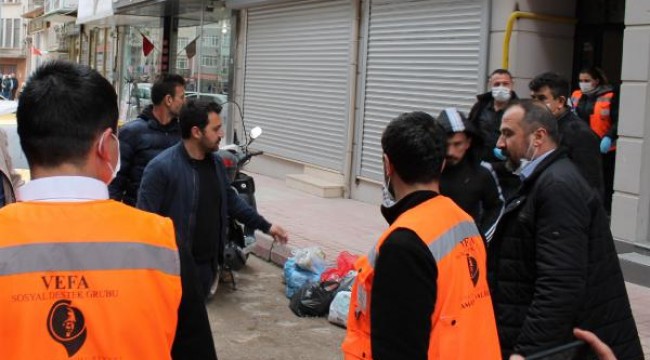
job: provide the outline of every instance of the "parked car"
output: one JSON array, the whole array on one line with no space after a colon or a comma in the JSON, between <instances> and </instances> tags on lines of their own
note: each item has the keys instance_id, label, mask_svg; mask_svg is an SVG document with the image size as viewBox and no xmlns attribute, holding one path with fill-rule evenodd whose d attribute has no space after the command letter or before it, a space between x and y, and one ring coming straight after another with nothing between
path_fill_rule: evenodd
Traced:
<instances>
[{"instance_id":1,"label":"parked car","mask_svg":"<svg viewBox=\"0 0 650 360\"><path fill-rule=\"evenodd\" d=\"M0 96L0 115L15 113L17 109L18 103L18 102L14 100L10 100Z\"/></svg>"}]
</instances>

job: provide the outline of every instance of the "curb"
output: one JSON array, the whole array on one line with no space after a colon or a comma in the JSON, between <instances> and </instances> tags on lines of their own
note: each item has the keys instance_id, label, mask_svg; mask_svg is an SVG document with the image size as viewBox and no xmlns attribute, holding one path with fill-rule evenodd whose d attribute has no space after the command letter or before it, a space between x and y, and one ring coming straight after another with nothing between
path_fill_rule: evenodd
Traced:
<instances>
[{"instance_id":1,"label":"curb","mask_svg":"<svg viewBox=\"0 0 650 360\"><path fill-rule=\"evenodd\" d=\"M271 236L260 232L256 232L256 242L252 250L252 253L259 258L272 263L280 267L283 267L285 262L291 255L292 250L296 249L296 247L291 245L285 245L275 242Z\"/></svg>"}]
</instances>

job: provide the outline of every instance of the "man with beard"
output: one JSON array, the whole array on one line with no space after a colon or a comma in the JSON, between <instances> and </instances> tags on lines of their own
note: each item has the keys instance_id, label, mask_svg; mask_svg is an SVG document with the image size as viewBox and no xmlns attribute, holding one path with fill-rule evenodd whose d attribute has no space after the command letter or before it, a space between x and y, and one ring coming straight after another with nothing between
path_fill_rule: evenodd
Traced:
<instances>
[{"instance_id":1,"label":"man with beard","mask_svg":"<svg viewBox=\"0 0 650 360\"><path fill-rule=\"evenodd\" d=\"M440 180L440 190L441 194L449 197L473 218L486 241L491 240L498 219L502 211L504 202L496 176L490 164L486 162L481 162L478 152L481 148L481 139L471 123L456 108L447 108L440 113L437 120L446 131L447 137L446 161Z\"/></svg>"},{"instance_id":2,"label":"man with beard","mask_svg":"<svg viewBox=\"0 0 650 360\"><path fill-rule=\"evenodd\" d=\"M184 80L182 76L175 74L165 74L152 85L151 92L152 105L144 109L142 113L134 120L121 127L119 133L121 166L116 177L109 186L110 197L115 200L120 201L132 206L136 204L138 192L144 169L150 161L162 151L177 143L180 139L180 129L177 118L180 110L185 101Z\"/></svg>"},{"instance_id":3,"label":"man with beard","mask_svg":"<svg viewBox=\"0 0 650 360\"><path fill-rule=\"evenodd\" d=\"M592 332L610 346L618 359L643 359L643 354L618 258L604 208L599 197L559 145L558 122L543 102L524 100L510 105L504 114L501 125L501 135L496 145L507 154L509 164L522 179L522 184L512 199L508 201L489 247L488 256L488 278L493 301L502 352L506 359L514 352L525 356L573 341L573 328L578 327Z\"/></svg>"},{"instance_id":4,"label":"man with beard","mask_svg":"<svg viewBox=\"0 0 650 360\"><path fill-rule=\"evenodd\" d=\"M179 246L188 246L191 250L198 269L202 289L206 298L219 267L223 262L223 247L226 237L227 217L231 216L249 227L263 231L282 243L286 243L287 235L284 229L277 225L272 225L241 199L229 183L225 168L220 157L214 153L218 148L221 139L224 134L220 116L221 106L213 102L192 100L182 107L179 118L182 141L161 153L148 164L144 171L138 197L137 207L141 209L169 217L173 220Z\"/></svg>"}]
</instances>

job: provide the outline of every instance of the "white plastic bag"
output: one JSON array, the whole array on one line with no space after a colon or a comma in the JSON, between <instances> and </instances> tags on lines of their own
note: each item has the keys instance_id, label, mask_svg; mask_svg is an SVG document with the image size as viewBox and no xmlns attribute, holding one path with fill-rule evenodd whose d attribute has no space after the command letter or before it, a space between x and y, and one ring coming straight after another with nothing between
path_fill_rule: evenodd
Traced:
<instances>
[{"instance_id":1,"label":"white plastic bag","mask_svg":"<svg viewBox=\"0 0 650 360\"><path fill-rule=\"evenodd\" d=\"M349 291L339 291L334 298L330 306L328 317L328 319L330 322L343 327L347 327L347 321L350 304L351 292Z\"/></svg>"},{"instance_id":2,"label":"white plastic bag","mask_svg":"<svg viewBox=\"0 0 650 360\"><path fill-rule=\"evenodd\" d=\"M292 250L292 254L295 259L297 266L305 270L310 271L314 273L322 273L326 265L325 258L325 254L320 247L309 247L307 248Z\"/></svg>"}]
</instances>

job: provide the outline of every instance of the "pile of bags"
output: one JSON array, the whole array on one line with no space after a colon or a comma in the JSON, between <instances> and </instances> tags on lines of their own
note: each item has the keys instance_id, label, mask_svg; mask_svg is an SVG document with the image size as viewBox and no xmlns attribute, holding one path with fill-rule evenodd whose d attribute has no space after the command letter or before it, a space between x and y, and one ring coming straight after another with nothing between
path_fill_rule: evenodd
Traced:
<instances>
[{"instance_id":1,"label":"pile of bags","mask_svg":"<svg viewBox=\"0 0 650 360\"><path fill-rule=\"evenodd\" d=\"M285 262L284 273L286 285L285 294L290 300L289 308L299 317L312 316L323 316L328 315L328 319L331 323L346 327L352 285L356 276L354 264L358 257L344 251L339 254L335 265L327 267L324 251L317 247L308 248L295 250L290 258Z\"/></svg>"}]
</instances>

